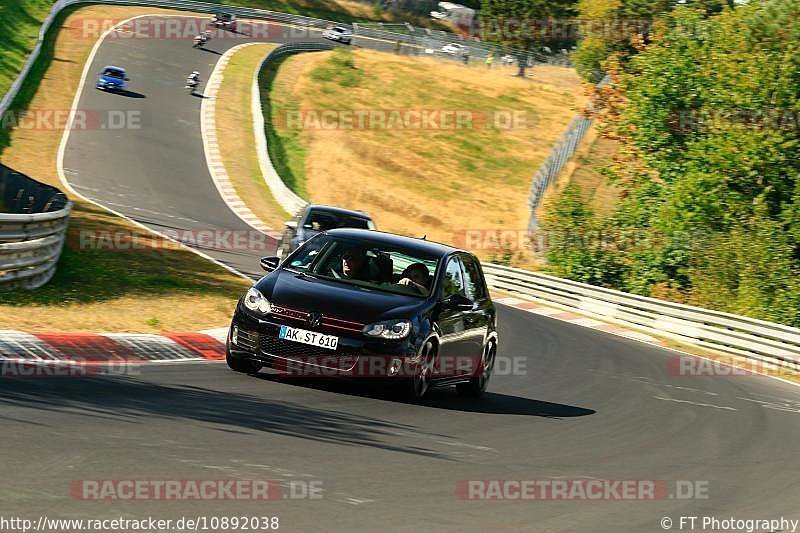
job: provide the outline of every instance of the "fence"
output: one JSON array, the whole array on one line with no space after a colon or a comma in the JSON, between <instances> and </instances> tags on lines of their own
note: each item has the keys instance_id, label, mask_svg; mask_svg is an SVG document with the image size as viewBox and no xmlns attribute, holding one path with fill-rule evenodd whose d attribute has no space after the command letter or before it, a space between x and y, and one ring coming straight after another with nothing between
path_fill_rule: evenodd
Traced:
<instances>
[{"instance_id":1,"label":"fence","mask_svg":"<svg viewBox=\"0 0 800 533\"><path fill-rule=\"evenodd\" d=\"M0 213L0 284L34 288L44 285L53 275L63 246L72 205L63 193L57 189L37 182L0 164L0 198L6 213Z\"/></svg>"},{"instance_id":2,"label":"fence","mask_svg":"<svg viewBox=\"0 0 800 533\"><path fill-rule=\"evenodd\" d=\"M783 364L795 370L800 370L800 329L775 323L673 303L599 287L515 268L484 263L484 271L489 285L496 289L518 294L547 304L572 310L608 321L625 325L683 342L730 354Z\"/></svg>"},{"instance_id":3,"label":"fence","mask_svg":"<svg viewBox=\"0 0 800 533\"><path fill-rule=\"evenodd\" d=\"M530 212L529 229L535 230L538 225L536 212L545 193L558 176L566 163L572 156L591 125L592 120L582 115L577 115L570 123L564 133L552 148L551 152L533 176L528 199ZM610 78L606 75L596 87L600 88L610 83Z\"/></svg>"},{"instance_id":4,"label":"fence","mask_svg":"<svg viewBox=\"0 0 800 533\"><path fill-rule=\"evenodd\" d=\"M457 60L461 61L465 52L471 59L482 60L490 55L509 55L515 58L526 58L529 67L538 64L548 64L566 66L570 64L568 54L547 54L539 51L514 49L501 46L495 43L465 40L458 35L442 31L414 27L408 24L362 23L353 23L354 42L358 45L359 39L373 39L396 43L400 44L402 52L412 55L426 55L440 58ZM456 54L442 52L443 46L454 43L462 46L462 51Z\"/></svg>"}]
</instances>

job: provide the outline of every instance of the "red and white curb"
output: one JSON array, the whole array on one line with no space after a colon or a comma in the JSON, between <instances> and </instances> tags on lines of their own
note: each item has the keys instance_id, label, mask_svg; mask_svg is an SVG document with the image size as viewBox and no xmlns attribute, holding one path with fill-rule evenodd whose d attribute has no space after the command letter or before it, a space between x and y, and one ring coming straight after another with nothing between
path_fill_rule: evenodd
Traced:
<instances>
[{"instance_id":1,"label":"red and white curb","mask_svg":"<svg viewBox=\"0 0 800 533\"><path fill-rule=\"evenodd\" d=\"M638 341L661 346L665 345L664 341L643 332L621 326L552 307L548 307L534 301L521 299L501 293L492 293L493 302L529 312L535 314L555 319L579 326L606 332Z\"/></svg>"},{"instance_id":2,"label":"red and white curb","mask_svg":"<svg viewBox=\"0 0 800 533\"><path fill-rule=\"evenodd\" d=\"M201 106L201 131L207 165L214 183L222 198L231 210L242 220L250 226L276 240L280 238L281 234L275 231L258 218L246 205L238 195L229 177L224 165L218 141L215 117L216 101L219 90L224 77L224 70L233 55L242 48L264 43L246 43L232 47L226 51L218 61L206 85Z\"/></svg>"},{"instance_id":3,"label":"red and white curb","mask_svg":"<svg viewBox=\"0 0 800 533\"><path fill-rule=\"evenodd\" d=\"M14 330L0 330L0 362L46 363L115 364L113 365L176 362L195 362L222 361L225 356L225 340L227 328L197 332L180 332L161 335L147 334L103 333L27 333Z\"/></svg>"}]
</instances>

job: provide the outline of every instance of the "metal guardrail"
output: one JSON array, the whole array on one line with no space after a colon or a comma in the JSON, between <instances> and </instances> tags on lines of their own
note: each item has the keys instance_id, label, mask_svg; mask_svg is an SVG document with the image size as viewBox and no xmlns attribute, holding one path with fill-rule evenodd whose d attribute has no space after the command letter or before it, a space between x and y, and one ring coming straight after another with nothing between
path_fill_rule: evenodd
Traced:
<instances>
[{"instance_id":1,"label":"metal guardrail","mask_svg":"<svg viewBox=\"0 0 800 533\"><path fill-rule=\"evenodd\" d=\"M325 43L290 43L279 46L270 51L254 74L252 89L252 111L256 146L261 172L274 198L288 214L293 215L301 211L309 203L288 188L275 169L269 156L260 87L258 82L261 72L268 63L287 55L305 52L329 50L333 49L333 45Z\"/></svg>"},{"instance_id":2,"label":"metal guardrail","mask_svg":"<svg viewBox=\"0 0 800 533\"><path fill-rule=\"evenodd\" d=\"M0 164L0 197L3 207L11 213L0 213L0 284L7 286L18 286L26 288L36 288L48 282L55 272L65 238L72 205L61 191L55 188L35 181Z\"/></svg>"},{"instance_id":3,"label":"metal guardrail","mask_svg":"<svg viewBox=\"0 0 800 533\"><path fill-rule=\"evenodd\" d=\"M722 352L783 364L795 370L800 370L800 329L779 324L626 293L511 267L484 263L483 268L489 284L493 288L585 314L608 321L622 324L686 343Z\"/></svg>"},{"instance_id":4,"label":"metal guardrail","mask_svg":"<svg viewBox=\"0 0 800 533\"><path fill-rule=\"evenodd\" d=\"M558 176L566 163L572 156L591 125L592 120L582 115L577 115L570 123L564 133L554 146L546 159L533 175L528 198L530 212L529 229L534 230L538 227L538 221L536 217L536 211L540 205L545 193ZM599 89L610 83L610 77L606 75L597 85ZM586 108L592 107L590 102Z\"/></svg>"}]
</instances>

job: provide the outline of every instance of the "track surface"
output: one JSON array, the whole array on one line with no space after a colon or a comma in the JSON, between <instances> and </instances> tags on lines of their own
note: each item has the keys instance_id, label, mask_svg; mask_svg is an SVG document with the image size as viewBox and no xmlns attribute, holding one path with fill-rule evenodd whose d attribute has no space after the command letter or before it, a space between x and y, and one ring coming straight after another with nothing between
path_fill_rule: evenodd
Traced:
<instances>
[{"instance_id":1,"label":"track surface","mask_svg":"<svg viewBox=\"0 0 800 533\"><path fill-rule=\"evenodd\" d=\"M277 515L285 531L497 531L661 531L660 517L681 515L750 518L796 517L799 489L794 464L800 441L798 388L760 377L698 378L671 376L667 371L668 351L509 308L500 307L500 356L525 358L525 375L495 375L485 400L463 400L449 390L436 391L425 405L406 404L365 386L336 382L292 383L235 374L219 364L147 367L140 376L113 378L4 380L0 399L4 441L4 481L0 493L4 515L88 518ZM220 200L205 167L198 125L200 99L187 96L182 89L184 72L196 67L206 80L217 55L190 49L184 42L135 41L103 43L91 72L110 62L129 67L135 90L147 98L126 98L97 92L90 84L84 88L80 107L142 109L153 116L153 126L140 132L76 132L71 136L64 163L71 183L82 193L155 228L166 226L245 228ZM66 496L70 482L88 478L187 479L250 478L322 480L323 500L262 502L82 502ZM633 502L480 502L459 500L454 489L459 479L532 479L585 477L612 479L707 480L710 499ZM254 255L218 258L252 273L257 267Z\"/></svg>"}]
</instances>

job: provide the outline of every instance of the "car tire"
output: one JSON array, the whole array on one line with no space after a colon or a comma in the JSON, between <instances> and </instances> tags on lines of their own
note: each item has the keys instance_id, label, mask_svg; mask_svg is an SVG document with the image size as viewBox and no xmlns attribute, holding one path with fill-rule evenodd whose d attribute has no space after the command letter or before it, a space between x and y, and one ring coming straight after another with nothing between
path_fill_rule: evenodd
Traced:
<instances>
[{"instance_id":1,"label":"car tire","mask_svg":"<svg viewBox=\"0 0 800 533\"><path fill-rule=\"evenodd\" d=\"M435 344L429 340L425 342L420 350L420 362L413 376L407 379L405 385L405 393L408 399L414 402L418 402L424 399L432 387L433 383L433 374L437 358L437 352Z\"/></svg>"},{"instance_id":2,"label":"car tire","mask_svg":"<svg viewBox=\"0 0 800 533\"><path fill-rule=\"evenodd\" d=\"M232 356L228 347L226 347L226 362L228 367L235 372L251 374L257 373L262 367L262 365L246 358L237 358Z\"/></svg>"},{"instance_id":3,"label":"car tire","mask_svg":"<svg viewBox=\"0 0 800 533\"><path fill-rule=\"evenodd\" d=\"M486 390L494 367L496 355L496 348L494 343L490 342L485 346L481 361L480 374L470 379L470 381L456 385L456 389L459 394L463 396L476 398L482 396Z\"/></svg>"}]
</instances>

